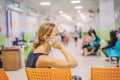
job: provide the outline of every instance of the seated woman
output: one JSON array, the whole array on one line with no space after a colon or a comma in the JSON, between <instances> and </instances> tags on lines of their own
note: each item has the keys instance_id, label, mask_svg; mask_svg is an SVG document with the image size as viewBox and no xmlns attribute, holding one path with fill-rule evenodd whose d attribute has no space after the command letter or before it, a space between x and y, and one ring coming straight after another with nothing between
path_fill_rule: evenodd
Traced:
<instances>
[{"instance_id":1,"label":"seated woman","mask_svg":"<svg viewBox=\"0 0 120 80\"><path fill-rule=\"evenodd\" d=\"M90 33L88 33L88 37L89 36L86 40L87 40L87 45L86 43L83 47L83 55L88 55L95 54L96 55L100 47L100 38L97 36L95 31L94 31Z\"/></svg>"},{"instance_id":2,"label":"seated woman","mask_svg":"<svg viewBox=\"0 0 120 80\"><path fill-rule=\"evenodd\" d=\"M52 23L50 23L46 22L48 23L43 23L39 28L38 30L36 39L34 43L33 44L32 49L28 57L28 58L27 62L26 67L35 68L53 68L51 67L58 68L72 68L77 67L77 63L75 59L74 59L70 53L61 43L61 42L58 41L54 38L56 37L60 34L59 33L58 29L56 25ZM61 52L64 56L66 60L62 60L54 58L48 55L47 56L47 52L52 48L54 48L60 50ZM78 79L81 80L81 79L82 78Z\"/></svg>"},{"instance_id":3,"label":"seated woman","mask_svg":"<svg viewBox=\"0 0 120 80\"><path fill-rule=\"evenodd\" d=\"M83 55L89 55L91 50L91 49L88 48L93 41L93 38L89 36L85 36L87 37L83 39L83 48L82 46L83 51Z\"/></svg>"},{"instance_id":4,"label":"seated woman","mask_svg":"<svg viewBox=\"0 0 120 80\"><path fill-rule=\"evenodd\" d=\"M92 55L96 55L97 54L99 49L100 49L100 38L98 37L96 37L90 46L87 47L90 49L91 49L91 53Z\"/></svg>"},{"instance_id":5,"label":"seated woman","mask_svg":"<svg viewBox=\"0 0 120 80\"><path fill-rule=\"evenodd\" d=\"M105 51L106 49L113 48L114 47L117 40L117 36L116 38L117 34L116 35L117 31L115 30L111 30L110 33L110 40L108 41L108 45L102 48L102 51L108 59L104 60L106 61L110 61L109 60L107 53ZM113 61L112 57L111 60L112 61Z\"/></svg>"}]
</instances>

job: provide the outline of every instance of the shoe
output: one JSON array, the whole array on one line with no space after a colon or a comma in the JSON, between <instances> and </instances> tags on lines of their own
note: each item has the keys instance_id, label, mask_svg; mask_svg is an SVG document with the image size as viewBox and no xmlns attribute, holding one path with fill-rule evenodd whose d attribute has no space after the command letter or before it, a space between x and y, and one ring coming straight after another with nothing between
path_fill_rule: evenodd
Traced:
<instances>
[{"instance_id":1,"label":"shoe","mask_svg":"<svg viewBox=\"0 0 120 80\"><path fill-rule=\"evenodd\" d=\"M107 61L111 61L108 59L104 60Z\"/></svg>"},{"instance_id":2,"label":"shoe","mask_svg":"<svg viewBox=\"0 0 120 80\"><path fill-rule=\"evenodd\" d=\"M92 53L89 55L96 56L96 53Z\"/></svg>"},{"instance_id":3,"label":"shoe","mask_svg":"<svg viewBox=\"0 0 120 80\"><path fill-rule=\"evenodd\" d=\"M112 61L110 62L115 61L116 61L116 59L107 59L104 61Z\"/></svg>"}]
</instances>

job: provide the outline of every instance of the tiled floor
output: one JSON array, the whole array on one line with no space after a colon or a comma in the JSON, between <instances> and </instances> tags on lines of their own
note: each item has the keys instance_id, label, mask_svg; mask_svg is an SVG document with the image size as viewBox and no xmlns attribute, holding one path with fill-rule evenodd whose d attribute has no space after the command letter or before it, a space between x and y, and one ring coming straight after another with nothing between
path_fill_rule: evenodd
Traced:
<instances>
[{"instance_id":1,"label":"tiled floor","mask_svg":"<svg viewBox=\"0 0 120 80\"><path fill-rule=\"evenodd\" d=\"M68 45L67 47L66 45L67 48L75 58L78 63L79 64L77 68L72 69L72 74L74 75L78 75L82 77L82 80L88 80L88 79L90 76L90 68L93 67L109 67L117 65L113 62L111 63L112 62L107 62L103 61L106 59L104 57L96 56L82 56L81 53L82 55L81 44L82 44L79 40L78 45L75 45L73 41L71 41ZM8 76L10 79L11 80L27 80L25 72L23 68L15 71L6 71ZM64 57L60 52L60 51L53 49L50 51L50 56L52 56L60 59L64 59Z\"/></svg>"}]
</instances>

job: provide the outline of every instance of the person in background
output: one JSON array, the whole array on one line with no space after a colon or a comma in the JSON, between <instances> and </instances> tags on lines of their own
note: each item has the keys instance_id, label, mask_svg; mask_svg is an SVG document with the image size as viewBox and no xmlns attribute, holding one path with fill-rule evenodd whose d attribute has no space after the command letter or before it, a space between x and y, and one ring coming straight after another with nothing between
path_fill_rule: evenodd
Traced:
<instances>
[{"instance_id":1,"label":"person in background","mask_svg":"<svg viewBox=\"0 0 120 80\"><path fill-rule=\"evenodd\" d=\"M62 39L60 40L64 43L62 44L65 44L64 40L66 36L66 32L67 33L65 29L64 31L60 33Z\"/></svg>"},{"instance_id":2,"label":"person in background","mask_svg":"<svg viewBox=\"0 0 120 80\"><path fill-rule=\"evenodd\" d=\"M110 40L108 41L108 45L107 46L102 48L102 52L104 53L107 58L108 56L105 52L106 49L113 48L114 47L117 40L116 33L119 31L115 30L111 30L110 33ZM109 61L109 59L104 60L107 61ZM111 62L113 60L111 57Z\"/></svg>"},{"instance_id":3,"label":"person in background","mask_svg":"<svg viewBox=\"0 0 120 80\"><path fill-rule=\"evenodd\" d=\"M81 54L86 56L90 54L91 54L91 49L88 48L90 45L94 40L92 36L89 36L88 33L85 37L84 39L83 37L83 44L82 48L83 50L83 54Z\"/></svg>"},{"instance_id":4,"label":"person in background","mask_svg":"<svg viewBox=\"0 0 120 80\"><path fill-rule=\"evenodd\" d=\"M64 46L65 45L60 44L62 43L58 41L54 38L57 37L59 34L58 28L54 23L46 22L48 23L43 23L39 28L37 33L37 37L33 44L32 49L28 57L26 67L35 68L74 68L78 66L76 65L78 65L76 61L70 53ZM48 55L45 54L52 48L54 48L59 50L64 56L66 60L62 60L54 58ZM81 80L81 77L79 77L79 80Z\"/></svg>"},{"instance_id":5,"label":"person in background","mask_svg":"<svg viewBox=\"0 0 120 80\"><path fill-rule=\"evenodd\" d=\"M82 28L80 26L79 33L79 39L83 38L82 37Z\"/></svg>"},{"instance_id":6,"label":"person in background","mask_svg":"<svg viewBox=\"0 0 120 80\"><path fill-rule=\"evenodd\" d=\"M89 31L88 30L88 35L93 36L94 32L95 33L97 32L91 27Z\"/></svg>"},{"instance_id":7,"label":"person in background","mask_svg":"<svg viewBox=\"0 0 120 80\"><path fill-rule=\"evenodd\" d=\"M91 54L94 55L96 55L98 52L100 48L100 39L97 35L95 31L95 29L92 33L92 35L94 39L92 43L93 44L89 44L91 45L87 47L90 49L92 49L92 50Z\"/></svg>"},{"instance_id":8,"label":"person in background","mask_svg":"<svg viewBox=\"0 0 120 80\"><path fill-rule=\"evenodd\" d=\"M90 31L88 31L88 35L86 37L83 42L84 42L83 49L83 55L96 55L97 54L99 49L100 49L100 39L97 35L94 29L90 28Z\"/></svg>"},{"instance_id":9,"label":"person in background","mask_svg":"<svg viewBox=\"0 0 120 80\"><path fill-rule=\"evenodd\" d=\"M77 46L78 42L77 44L79 35L77 28L77 26L74 26L74 28L73 37L75 42L75 46Z\"/></svg>"},{"instance_id":10,"label":"person in background","mask_svg":"<svg viewBox=\"0 0 120 80\"><path fill-rule=\"evenodd\" d=\"M66 31L66 35L63 41L65 42L62 44L67 45L69 41L69 35Z\"/></svg>"}]
</instances>

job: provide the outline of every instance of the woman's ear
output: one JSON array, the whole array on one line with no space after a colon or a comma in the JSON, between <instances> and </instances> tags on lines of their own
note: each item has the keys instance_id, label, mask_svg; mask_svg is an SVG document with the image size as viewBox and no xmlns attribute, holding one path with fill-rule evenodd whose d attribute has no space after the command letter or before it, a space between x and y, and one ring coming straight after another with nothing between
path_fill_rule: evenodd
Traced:
<instances>
[{"instance_id":1,"label":"woman's ear","mask_svg":"<svg viewBox=\"0 0 120 80\"><path fill-rule=\"evenodd\" d=\"M44 35L46 36L43 36L43 39L46 41L48 41L48 36Z\"/></svg>"}]
</instances>

